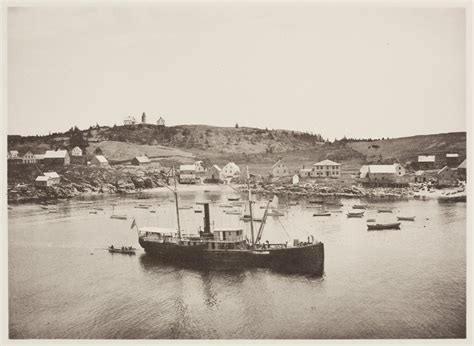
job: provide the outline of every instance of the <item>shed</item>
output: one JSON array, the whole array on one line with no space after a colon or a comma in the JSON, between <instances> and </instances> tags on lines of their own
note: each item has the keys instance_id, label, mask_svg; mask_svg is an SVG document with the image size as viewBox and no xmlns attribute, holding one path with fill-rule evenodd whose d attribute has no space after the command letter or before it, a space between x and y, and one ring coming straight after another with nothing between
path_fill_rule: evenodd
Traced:
<instances>
[{"instance_id":1,"label":"shed","mask_svg":"<svg viewBox=\"0 0 474 346\"><path fill-rule=\"evenodd\" d=\"M91 161L91 165L102 166L108 166L109 164L108 160L102 155L95 155Z\"/></svg>"},{"instance_id":2,"label":"shed","mask_svg":"<svg viewBox=\"0 0 474 346\"><path fill-rule=\"evenodd\" d=\"M132 159L131 162L132 165L137 165L135 166L150 164L151 162L148 156L144 155L142 156L137 156Z\"/></svg>"}]
</instances>

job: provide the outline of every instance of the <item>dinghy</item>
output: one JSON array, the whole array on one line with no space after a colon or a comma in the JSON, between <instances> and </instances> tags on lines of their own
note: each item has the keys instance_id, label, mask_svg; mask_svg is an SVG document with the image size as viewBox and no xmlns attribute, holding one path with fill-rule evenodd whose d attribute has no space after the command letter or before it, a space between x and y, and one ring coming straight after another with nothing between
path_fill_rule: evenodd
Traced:
<instances>
[{"instance_id":1,"label":"dinghy","mask_svg":"<svg viewBox=\"0 0 474 346\"><path fill-rule=\"evenodd\" d=\"M368 230L380 230L395 229L399 229L401 223L399 222L395 223L381 224L367 224Z\"/></svg>"},{"instance_id":2,"label":"dinghy","mask_svg":"<svg viewBox=\"0 0 474 346\"><path fill-rule=\"evenodd\" d=\"M397 216L397 220L400 221L415 221L415 216Z\"/></svg>"}]
</instances>

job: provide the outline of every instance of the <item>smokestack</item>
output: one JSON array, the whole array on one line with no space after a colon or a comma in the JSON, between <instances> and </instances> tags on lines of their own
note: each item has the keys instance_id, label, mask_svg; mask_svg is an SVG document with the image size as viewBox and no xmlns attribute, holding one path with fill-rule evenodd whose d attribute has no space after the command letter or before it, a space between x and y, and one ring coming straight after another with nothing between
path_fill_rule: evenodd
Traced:
<instances>
[{"instance_id":1,"label":"smokestack","mask_svg":"<svg viewBox=\"0 0 474 346\"><path fill-rule=\"evenodd\" d=\"M209 203L204 203L204 233L206 234L210 234L210 220L209 207Z\"/></svg>"}]
</instances>

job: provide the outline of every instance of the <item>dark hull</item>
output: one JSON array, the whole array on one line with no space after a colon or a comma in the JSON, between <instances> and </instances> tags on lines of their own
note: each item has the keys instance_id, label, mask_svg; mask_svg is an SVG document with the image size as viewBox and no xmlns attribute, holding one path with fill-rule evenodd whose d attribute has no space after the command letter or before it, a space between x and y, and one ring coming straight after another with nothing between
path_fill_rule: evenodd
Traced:
<instances>
[{"instance_id":1,"label":"dark hull","mask_svg":"<svg viewBox=\"0 0 474 346\"><path fill-rule=\"evenodd\" d=\"M280 272L296 274L307 274L321 276L324 271L324 244L320 243L296 247L282 248L278 248L266 250L208 250L207 247L191 246L180 246L173 243L162 243L146 240L139 238L139 242L148 255L155 256L163 261L206 269L226 270L227 269L243 269L260 267L261 268L268 268Z\"/></svg>"}]
</instances>

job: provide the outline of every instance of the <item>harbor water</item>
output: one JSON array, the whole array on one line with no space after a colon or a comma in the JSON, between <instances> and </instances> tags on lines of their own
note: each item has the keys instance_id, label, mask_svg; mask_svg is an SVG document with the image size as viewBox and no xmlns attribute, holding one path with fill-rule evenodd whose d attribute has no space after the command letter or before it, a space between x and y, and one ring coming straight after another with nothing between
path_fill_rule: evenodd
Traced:
<instances>
[{"instance_id":1,"label":"harbor water","mask_svg":"<svg viewBox=\"0 0 474 346\"><path fill-rule=\"evenodd\" d=\"M135 255L111 254L105 249L110 245L139 247L136 229L130 227L134 218L138 227L149 226L176 227L176 217L172 194L163 189L142 200L132 196L114 196L58 202L55 213L34 204L14 205L8 213L9 337L17 339L45 338L80 339L109 339L234 338L238 339L259 338L337 339L354 338L464 338L466 334L466 203L439 203L435 200L413 200L371 203L363 218L347 218L345 214L358 199L342 200L343 207L330 207L332 216L314 217L317 207L308 208L304 202L286 207L284 216L269 217L262 239L271 243L305 241L311 235L325 244L325 274L320 278L279 274L266 269L244 269L237 271L206 271L160 263L139 249ZM184 233L197 233L203 217L196 202L211 201L211 227L242 227L248 231L248 224L239 220L239 216L225 214L227 198L236 194L228 188L213 187L210 191L198 190L180 193L180 206L191 208L179 210ZM379 222L392 222L399 216L416 216L415 221L402 221L400 230L367 231L367 218L374 218ZM254 207L257 218L263 214L263 198ZM377 207L393 207L393 213L377 213ZM127 220L111 219L111 213L127 215ZM283 208L287 201L279 200Z\"/></svg>"}]
</instances>

